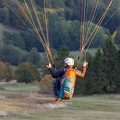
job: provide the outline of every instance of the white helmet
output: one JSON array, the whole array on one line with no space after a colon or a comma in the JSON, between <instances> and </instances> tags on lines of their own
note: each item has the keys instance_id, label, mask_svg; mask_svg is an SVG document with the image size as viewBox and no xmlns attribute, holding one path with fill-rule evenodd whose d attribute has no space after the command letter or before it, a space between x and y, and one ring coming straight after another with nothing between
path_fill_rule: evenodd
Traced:
<instances>
[{"instance_id":1,"label":"white helmet","mask_svg":"<svg viewBox=\"0 0 120 120\"><path fill-rule=\"evenodd\" d=\"M74 65L74 60L71 58L66 58L64 61L65 64L70 65Z\"/></svg>"}]
</instances>

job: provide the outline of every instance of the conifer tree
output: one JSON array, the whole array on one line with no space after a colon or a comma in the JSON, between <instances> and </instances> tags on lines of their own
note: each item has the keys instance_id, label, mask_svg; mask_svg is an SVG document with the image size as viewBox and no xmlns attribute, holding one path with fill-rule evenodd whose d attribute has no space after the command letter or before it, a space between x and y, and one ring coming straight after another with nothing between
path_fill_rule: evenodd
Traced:
<instances>
[{"instance_id":1,"label":"conifer tree","mask_svg":"<svg viewBox=\"0 0 120 120\"><path fill-rule=\"evenodd\" d=\"M76 94L81 94L88 95L93 94L94 90L94 85L95 87L94 83L95 85L94 79L92 79L93 75L93 67L94 69L93 56L91 54L87 54L87 61L89 62L85 77L84 78L80 78L78 77L76 82L75 93ZM79 68L78 68L78 69L82 70Z\"/></svg>"},{"instance_id":2,"label":"conifer tree","mask_svg":"<svg viewBox=\"0 0 120 120\"><path fill-rule=\"evenodd\" d=\"M106 82L105 89L106 87L106 92L115 92L116 90L116 84L117 86L116 78L117 80L116 75L117 67L118 63L117 58L117 51L116 47L111 38L110 38L106 40L106 43L104 47L103 46L104 61L104 65L106 78Z\"/></svg>"},{"instance_id":3,"label":"conifer tree","mask_svg":"<svg viewBox=\"0 0 120 120\"><path fill-rule=\"evenodd\" d=\"M115 42L116 44L120 44L120 26L118 29L117 27L115 38Z\"/></svg>"},{"instance_id":4,"label":"conifer tree","mask_svg":"<svg viewBox=\"0 0 120 120\"><path fill-rule=\"evenodd\" d=\"M117 88L117 93L120 93L120 74L119 76L120 72L120 62L119 64L120 60L120 50L118 50L117 54L116 67L116 77L115 75L116 87L117 87L116 90Z\"/></svg>"},{"instance_id":5,"label":"conifer tree","mask_svg":"<svg viewBox=\"0 0 120 120\"><path fill-rule=\"evenodd\" d=\"M104 93L104 86L106 81L105 80L104 66L103 62L104 58L102 52L99 50L101 49L99 49L96 54L93 60L93 65L92 72L93 70L92 74L93 72L92 78L94 81L94 93Z\"/></svg>"},{"instance_id":6,"label":"conifer tree","mask_svg":"<svg viewBox=\"0 0 120 120\"><path fill-rule=\"evenodd\" d=\"M63 66L64 62L63 62L65 58L69 56L69 48L67 46L63 45L62 45L58 51L58 52L55 57L55 64L57 68L59 68Z\"/></svg>"}]
</instances>

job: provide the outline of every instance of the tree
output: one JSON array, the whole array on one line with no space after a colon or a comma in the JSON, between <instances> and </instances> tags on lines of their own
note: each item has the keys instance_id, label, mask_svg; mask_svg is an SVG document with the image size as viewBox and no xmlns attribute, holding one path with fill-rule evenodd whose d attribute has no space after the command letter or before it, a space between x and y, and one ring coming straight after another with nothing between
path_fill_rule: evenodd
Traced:
<instances>
[{"instance_id":1,"label":"tree","mask_svg":"<svg viewBox=\"0 0 120 120\"><path fill-rule=\"evenodd\" d=\"M116 75L117 77L116 73L118 69L117 68L118 63L117 54L117 49L111 38L110 38L106 40L106 43L104 47L103 46L104 61L105 72L106 78L106 82L105 89L106 87L106 92L115 92L116 90L117 83L116 80Z\"/></svg>"},{"instance_id":2,"label":"tree","mask_svg":"<svg viewBox=\"0 0 120 120\"><path fill-rule=\"evenodd\" d=\"M89 61L88 67L86 73L85 77L83 78L77 78L75 90L75 94L80 94L89 95L94 93L94 89L95 83L93 77L94 69L93 56L89 54L89 59L86 60ZM80 69L82 68L77 68Z\"/></svg>"},{"instance_id":3,"label":"tree","mask_svg":"<svg viewBox=\"0 0 120 120\"><path fill-rule=\"evenodd\" d=\"M91 80L92 78L93 80L95 82L90 84L94 84L94 89L93 93L104 93L105 92L104 89L106 83L106 79L104 70L105 68L104 69L104 64L103 60L104 62L104 57L102 52L99 50L101 49L99 49L96 54L94 58L93 56L93 60L92 63L93 61L92 65L93 63L92 74Z\"/></svg>"},{"instance_id":4,"label":"tree","mask_svg":"<svg viewBox=\"0 0 120 120\"><path fill-rule=\"evenodd\" d=\"M70 38L67 43L67 45L69 45L70 50L79 50L80 44L80 31L78 26L80 26L80 22L77 20L75 20L71 22L71 28L69 32L69 36Z\"/></svg>"},{"instance_id":5,"label":"tree","mask_svg":"<svg viewBox=\"0 0 120 120\"><path fill-rule=\"evenodd\" d=\"M9 11L7 7L3 7L5 8L0 8L0 14L1 12L0 17L0 22L4 23L4 24L9 22L9 18L10 16Z\"/></svg>"},{"instance_id":6,"label":"tree","mask_svg":"<svg viewBox=\"0 0 120 120\"><path fill-rule=\"evenodd\" d=\"M120 11L119 10L120 1L119 0L116 0L112 3L112 6L110 7L110 10L108 11L105 21L107 21L109 19L109 21L107 22L107 24L104 26L109 29L112 34L116 30L116 28L120 26L120 20L119 19L120 19ZM112 18L110 19L109 18L112 16ZM118 11L115 13L115 11ZM106 0L108 2L108 1ZM114 13L115 13L115 14ZM112 16L113 15L113 16Z\"/></svg>"},{"instance_id":7,"label":"tree","mask_svg":"<svg viewBox=\"0 0 120 120\"><path fill-rule=\"evenodd\" d=\"M35 65L39 67L41 66L41 59L40 55L37 50L37 48L32 48L30 52L28 53L27 58L27 62L28 62Z\"/></svg>"},{"instance_id":8,"label":"tree","mask_svg":"<svg viewBox=\"0 0 120 120\"><path fill-rule=\"evenodd\" d=\"M60 68L64 66L64 60L65 58L70 56L69 49L69 48L64 45L62 45L53 57L54 63L54 67L59 69ZM49 74L48 70L44 69L43 69L42 73L43 71L43 75L48 74ZM45 68L45 65L47 64L45 64L47 60L45 58L42 65L44 65L41 67Z\"/></svg>"},{"instance_id":9,"label":"tree","mask_svg":"<svg viewBox=\"0 0 120 120\"><path fill-rule=\"evenodd\" d=\"M3 37L4 44L8 45L12 45L16 47L19 47L21 49L25 49L25 45L24 41L21 36L22 35L20 35L16 33L12 34L8 32L4 32Z\"/></svg>"},{"instance_id":10,"label":"tree","mask_svg":"<svg viewBox=\"0 0 120 120\"><path fill-rule=\"evenodd\" d=\"M116 43L114 44L119 44L120 46L120 27L118 28L117 28L114 41Z\"/></svg>"},{"instance_id":11,"label":"tree","mask_svg":"<svg viewBox=\"0 0 120 120\"><path fill-rule=\"evenodd\" d=\"M26 62L21 64L20 64L16 70L15 71L15 78L16 78L18 82L23 82L27 84L28 83L30 83L34 81L38 81L40 78L40 74L36 66L30 63Z\"/></svg>"},{"instance_id":12,"label":"tree","mask_svg":"<svg viewBox=\"0 0 120 120\"><path fill-rule=\"evenodd\" d=\"M52 0L52 7L55 8L59 8L62 7L60 8L64 7L64 0L56 1L57 0Z\"/></svg>"},{"instance_id":13,"label":"tree","mask_svg":"<svg viewBox=\"0 0 120 120\"><path fill-rule=\"evenodd\" d=\"M66 21L67 20L58 20L60 21L56 21L54 24L54 31L53 29L54 34L51 39L52 39L51 45L52 43L53 48L57 49L61 47L58 46L61 46L63 44L67 46L68 44L68 39L70 42L69 32L72 28L71 27L71 23Z\"/></svg>"},{"instance_id":14,"label":"tree","mask_svg":"<svg viewBox=\"0 0 120 120\"><path fill-rule=\"evenodd\" d=\"M24 51L22 51L22 50L18 48L13 46L14 45L2 45L0 49L0 60L4 62L7 62L13 65L17 65L16 66L19 64L21 57L22 52L26 52Z\"/></svg>"},{"instance_id":15,"label":"tree","mask_svg":"<svg viewBox=\"0 0 120 120\"><path fill-rule=\"evenodd\" d=\"M10 64L6 63L4 63L0 61L0 81L3 80L7 81L7 82L11 80L13 77L13 71L11 67L10 68Z\"/></svg>"},{"instance_id":16,"label":"tree","mask_svg":"<svg viewBox=\"0 0 120 120\"><path fill-rule=\"evenodd\" d=\"M82 79L84 80L78 79L77 82L75 92L80 94L90 94L101 93L99 94L108 93L119 93L120 91L120 78L119 74L120 70L120 66L119 62L120 58L120 51L113 42L112 38L110 36L110 38L106 40L105 46L103 47L102 51L98 50L95 56L90 59L89 60L89 64L88 69L84 78Z\"/></svg>"},{"instance_id":17,"label":"tree","mask_svg":"<svg viewBox=\"0 0 120 120\"><path fill-rule=\"evenodd\" d=\"M110 34L109 30L108 30L104 28L99 26L98 31L97 29L93 35L92 34L92 30L93 32L96 27L96 24L91 22L86 22L84 26L86 27L84 28L86 32L83 34L86 40L85 39L85 43L87 41L88 43L91 39L92 40L90 46L90 48L102 48L104 46L105 42L106 38L107 40ZM90 29L89 26L89 25L91 25Z\"/></svg>"},{"instance_id":18,"label":"tree","mask_svg":"<svg viewBox=\"0 0 120 120\"><path fill-rule=\"evenodd\" d=\"M116 61L115 65L116 64L115 70L116 69L115 71L116 75L115 76L116 88L116 92L119 93L120 93L120 74L119 76L120 72L120 62L119 64L120 58L120 50L118 50L117 53L117 57L115 63Z\"/></svg>"},{"instance_id":19,"label":"tree","mask_svg":"<svg viewBox=\"0 0 120 120\"><path fill-rule=\"evenodd\" d=\"M79 28L78 26L80 25L79 21L72 21L74 22L70 21L67 21L63 19L59 19L61 20L56 21L53 26L54 27L52 36L51 37L51 41L50 39L52 47L58 50L62 44L63 45L67 46L71 49L69 50L78 50L79 48L80 41L79 36Z\"/></svg>"},{"instance_id":20,"label":"tree","mask_svg":"<svg viewBox=\"0 0 120 120\"><path fill-rule=\"evenodd\" d=\"M36 38L33 34L33 32L32 34L30 30L26 30L26 32L24 31L20 33L21 36L25 44L25 50L29 51L27 52L31 51L32 47L36 47L37 48L39 52L43 52L44 50L39 40L37 39Z\"/></svg>"},{"instance_id":21,"label":"tree","mask_svg":"<svg viewBox=\"0 0 120 120\"><path fill-rule=\"evenodd\" d=\"M58 52L55 57L55 66L59 68L63 66L64 64L64 62L63 62L65 58L69 56L69 48L63 45L59 48Z\"/></svg>"}]
</instances>

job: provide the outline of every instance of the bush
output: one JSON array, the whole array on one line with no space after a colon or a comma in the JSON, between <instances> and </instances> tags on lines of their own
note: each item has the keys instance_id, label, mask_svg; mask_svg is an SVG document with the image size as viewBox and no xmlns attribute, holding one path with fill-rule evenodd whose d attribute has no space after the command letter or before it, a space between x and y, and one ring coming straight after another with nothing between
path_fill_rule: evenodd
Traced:
<instances>
[{"instance_id":1,"label":"bush","mask_svg":"<svg viewBox=\"0 0 120 120\"><path fill-rule=\"evenodd\" d=\"M18 82L23 82L27 84L28 83L30 83L34 81L38 81L40 76L40 74L36 66L30 63L26 62L21 64L20 64L16 70L15 71L15 78L16 78Z\"/></svg>"},{"instance_id":2,"label":"bush","mask_svg":"<svg viewBox=\"0 0 120 120\"><path fill-rule=\"evenodd\" d=\"M40 90L40 92L49 93L53 92L52 91L52 83L53 77L52 79L51 75L45 75L45 76L41 78L41 80L39 84Z\"/></svg>"},{"instance_id":3,"label":"bush","mask_svg":"<svg viewBox=\"0 0 120 120\"><path fill-rule=\"evenodd\" d=\"M12 69L8 63L6 63L0 62L0 82L1 80L10 81L11 80L13 76L12 71Z\"/></svg>"}]
</instances>

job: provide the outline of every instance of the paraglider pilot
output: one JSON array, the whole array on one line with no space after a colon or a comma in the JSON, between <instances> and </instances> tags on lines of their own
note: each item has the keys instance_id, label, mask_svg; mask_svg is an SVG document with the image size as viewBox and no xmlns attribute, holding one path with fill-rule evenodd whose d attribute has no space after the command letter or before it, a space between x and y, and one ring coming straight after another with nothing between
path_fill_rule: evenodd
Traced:
<instances>
[{"instance_id":1,"label":"paraglider pilot","mask_svg":"<svg viewBox=\"0 0 120 120\"><path fill-rule=\"evenodd\" d=\"M52 83L53 87L53 91L55 96L55 101L54 101L55 103L60 101L64 99L71 99L74 92L74 90L76 79L77 76L83 78L85 75L88 64L88 63L86 60L83 64L83 67L81 71L77 69L74 68L74 61L73 59L68 57L68 59L67 57L64 61L64 67L57 70L53 69L50 63L46 66L50 73L53 78L55 78L55 81L54 79Z\"/></svg>"}]
</instances>

